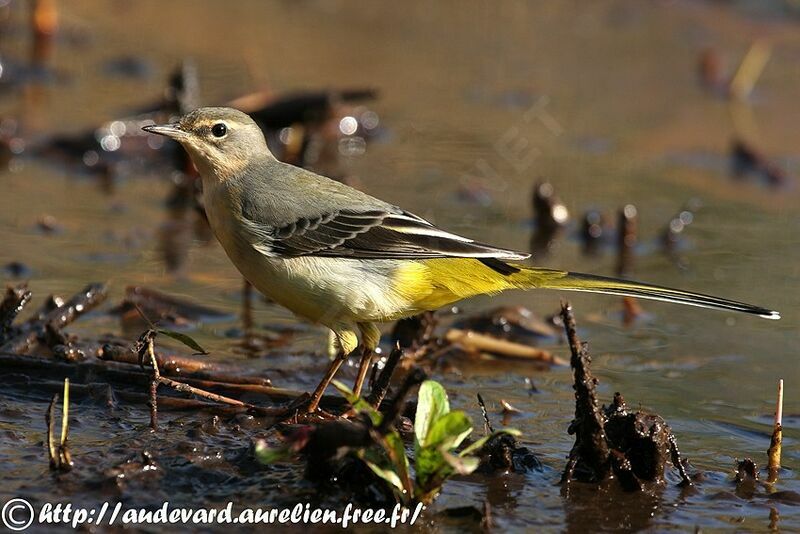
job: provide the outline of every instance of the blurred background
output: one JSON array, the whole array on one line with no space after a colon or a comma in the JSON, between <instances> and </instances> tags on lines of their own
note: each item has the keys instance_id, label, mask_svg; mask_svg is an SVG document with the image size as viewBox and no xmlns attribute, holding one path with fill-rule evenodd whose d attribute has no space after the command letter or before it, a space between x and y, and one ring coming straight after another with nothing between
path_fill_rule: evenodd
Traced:
<instances>
[{"instance_id":1,"label":"blurred background","mask_svg":"<svg viewBox=\"0 0 800 534\"><path fill-rule=\"evenodd\" d=\"M109 282L112 306L130 298L132 285L195 301L220 313L183 325L212 353L208 358L270 373L283 386L308 390L324 366L325 329L298 323L290 313L254 297L252 327L260 339L242 344L242 280L204 224L200 193L181 151L141 132L140 126L198 106L230 103L258 117L276 154L404 207L452 231L504 247L532 251L538 265L635 279L727 297L780 310L780 322L657 303L624 304L615 297L570 295L584 339L589 339L605 402L621 390L631 404L657 411L670 423L693 466L711 473L703 494L683 494L673 486L626 518L631 528L683 526L766 528L771 519L767 500L708 497L728 492L735 457L762 456L769 443L776 380L787 380L783 487L797 492L798 380L797 349L800 219L798 128L800 121L800 4L793 1L412 2L278 1L211 2L0 0L0 268L6 282L28 280L36 299L77 291L90 281ZM572 442L564 432L573 412L570 369L535 372L521 364L456 364L439 375L457 405L478 418L473 393L507 401L524 411L512 421L554 473L508 481L500 488L467 480L450 484L436 506L494 499L496 519L509 528L537 525L578 530L592 510L562 499L552 485ZM19 443L6 436L0 457L14 467L9 491L51 492L49 480L30 485L37 471L22 460L37 447L34 437L22 436ZM501 305L523 305L542 318L556 313L562 294L534 291L463 303L462 311L476 313ZM126 311L96 314L72 327L80 335L111 333L134 340L142 325ZM281 501L265 480L242 479L234 491L263 504ZM0 424L16 433L43 422L4 414L22 402L14 395L0 398ZM210 486L164 488L187 503ZM783 528L800 529L796 506L780 508ZM101 450L105 439L87 429L84 446ZM552 338L543 344L564 357L568 350ZM134 428L105 429L142 440ZM73 490L94 499L93 490L79 484ZM143 408L127 415L146 419Z\"/></svg>"}]
</instances>

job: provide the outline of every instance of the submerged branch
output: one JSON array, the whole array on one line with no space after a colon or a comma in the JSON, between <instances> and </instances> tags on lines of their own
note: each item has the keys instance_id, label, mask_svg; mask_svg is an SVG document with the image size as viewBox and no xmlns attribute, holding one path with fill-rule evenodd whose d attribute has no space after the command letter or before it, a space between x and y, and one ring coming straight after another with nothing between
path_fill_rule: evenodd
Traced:
<instances>
[{"instance_id":1,"label":"submerged branch","mask_svg":"<svg viewBox=\"0 0 800 534\"><path fill-rule=\"evenodd\" d=\"M590 368L591 359L588 352L588 345L577 338L575 321L571 306L568 302L563 302L561 313L571 352L570 364L573 370L576 403L575 418L570 427L570 432L575 434L576 438L575 444L570 454L570 458L577 457L590 471L592 480L601 480L607 476L610 468L610 453L604 428L605 418L598 405L596 394L597 379L592 375ZM566 471L564 477L568 476Z\"/></svg>"}]
</instances>

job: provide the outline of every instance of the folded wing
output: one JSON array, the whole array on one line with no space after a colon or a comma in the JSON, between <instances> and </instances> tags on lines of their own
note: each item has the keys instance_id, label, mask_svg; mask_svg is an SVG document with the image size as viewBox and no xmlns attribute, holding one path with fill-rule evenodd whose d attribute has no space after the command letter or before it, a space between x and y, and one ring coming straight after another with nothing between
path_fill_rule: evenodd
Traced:
<instances>
[{"instance_id":1,"label":"folded wing","mask_svg":"<svg viewBox=\"0 0 800 534\"><path fill-rule=\"evenodd\" d=\"M439 229L426 220L406 212L393 213L385 210L368 210L362 211L340 210L312 218L301 218L280 228L266 229L253 221L248 221L259 239L253 245L265 254L282 257L317 256L365 259L425 259L447 257L467 257L481 259L516 260L525 259L529 255L494 247Z\"/></svg>"}]
</instances>

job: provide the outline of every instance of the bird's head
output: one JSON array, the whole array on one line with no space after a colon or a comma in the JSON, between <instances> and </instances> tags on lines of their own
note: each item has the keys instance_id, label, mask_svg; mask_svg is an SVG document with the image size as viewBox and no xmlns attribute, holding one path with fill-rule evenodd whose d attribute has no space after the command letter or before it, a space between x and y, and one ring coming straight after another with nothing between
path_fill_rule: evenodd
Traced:
<instances>
[{"instance_id":1,"label":"bird's head","mask_svg":"<svg viewBox=\"0 0 800 534\"><path fill-rule=\"evenodd\" d=\"M221 180L237 175L251 163L263 157L272 157L267 147L263 133L250 116L238 110L222 107L204 107L195 110L187 114L174 123L142 127L145 131L166 136L180 143L188 152L193 162L204 178L211 177Z\"/></svg>"}]
</instances>

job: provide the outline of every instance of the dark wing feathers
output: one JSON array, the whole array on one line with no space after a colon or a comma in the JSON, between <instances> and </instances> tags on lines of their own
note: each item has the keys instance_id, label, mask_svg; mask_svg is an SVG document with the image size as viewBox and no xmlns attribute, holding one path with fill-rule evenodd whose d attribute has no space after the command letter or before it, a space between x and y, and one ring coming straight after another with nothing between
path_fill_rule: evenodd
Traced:
<instances>
[{"instance_id":1,"label":"dark wing feathers","mask_svg":"<svg viewBox=\"0 0 800 534\"><path fill-rule=\"evenodd\" d=\"M269 244L273 252L283 256L292 257L308 255L320 255L340 248L348 241L360 233L365 232L380 224L387 214L382 211L374 211L355 213L340 211L313 218L303 218L275 230Z\"/></svg>"},{"instance_id":2,"label":"dark wing feathers","mask_svg":"<svg viewBox=\"0 0 800 534\"><path fill-rule=\"evenodd\" d=\"M441 257L469 257L489 259L525 259L527 255L482 244L463 237L440 230L427 221L409 213L393 213L381 210L353 211L341 210L314 218L303 218L270 232L268 242L257 244L269 249L272 254L285 257L316 256L373 259L425 259Z\"/></svg>"}]
</instances>

